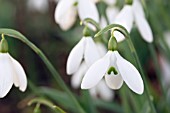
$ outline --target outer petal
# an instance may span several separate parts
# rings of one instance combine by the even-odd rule
[[[85,63],[84,61],[80,66],[77,72],[73,74],[72,78],[71,79],[71,83],[72,87],[76,89],[77,88],[79,88],[82,81],[83,77],[85,74],[88,68]]]
[[[55,15],[54,15],[56,23],[58,23],[60,25],[61,29],[66,30],[67,30],[75,23],[76,19],[77,12],[76,11],[76,7],[73,6],[73,4],[77,1],[75,0],[63,0],[59,1],[59,2],[55,10]]]
[[[100,24],[101,28],[103,28],[107,26],[107,24],[106,19],[102,16],[101,15]]]
[[[97,9],[98,8],[94,5],[96,4],[94,3],[90,0],[79,0],[78,7],[78,11],[80,19],[83,20],[87,18],[90,18],[94,20],[99,23],[99,15]],[[90,24],[87,25],[94,30],[95,30],[94,26]]]
[[[27,2],[27,6],[30,11],[32,11],[36,10],[42,13],[45,13],[48,9],[49,7],[48,0],[28,0]]]
[[[88,89],[94,87],[103,77],[107,70],[109,66],[111,53],[110,50],[104,57],[93,64],[89,69],[85,75],[82,81],[81,86],[82,89]]]
[[[7,94],[11,88],[13,84],[13,74],[12,63],[8,53],[0,53],[0,70],[1,68],[0,73],[0,81],[1,79],[0,86],[0,98],[2,98],[7,95]]]
[[[121,11],[120,12],[115,19],[114,23],[119,24],[125,27],[129,33],[131,31],[133,24],[133,20],[134,20],[132,11],[132,7],[129,5],[125,5]],[[115,33],[114,31],[114,35],[118,42],[123,40],[126,39],[122,37],[124,37],[121,33],[116,31]]]
[[[99,52],[92,38],[90,37],[85,37],[86,44],[85,49],[84,58],[86,63],[88,67],[90,66],[96,61],[100,58]]]
[[[139,15],[136,14],[135,17],[135,21],[137,25],[137,27],[143,39],[149,43],[153,42],[153,35],[150,27],[149,24],[145,18],[146,17],[143,17]]]
[[[14,84],[17,88],[19,85],[19,89],[22,91],[25,91],[27,86],[27,80],[25,72],[23,68],[20,63],[10,56],[11,60],[13,64],[13,73],[14,71],[13,76],[14,80]]]
[[[117,62],[116,62],[120,73],[123,79],[128,86],[131,90],[138,94],[142,94],[144,90],[144,86],[143,81],[140,75],[140,74],[136,68],[129,62],[120,56],[118,52],[116,51],[114,52],[117,58]]]
[[[107,101],[111,101],[112,100],[114,96],[114,92],[110,89],[108,88],[104,80],[101,80],[97,86],[99,95],[103,100]]]
[[[139,0],[134,0],[133,2],[132,9],[133,7],[133,11],[135,15],[138,14],[143,17],[145,17],[145,14],[142,6]]]
[[[115,7],[109,7],[106,9],[106,13],[110,24],[114,22],[115,19],[119,12],[119,9],[118,8],[114,6]]]
[[[103,57],[107,52],[107,50],[103,43],[96,43],[96,45],[100,55],[100,57]]]
[[[78,44],[73,48],[69,55],[67,62],[67,67],[66,71],[67,69],[67,74],[72,74],[76,72],[80,65],[83,58],[84,50],[85,43],[85,39],[83,37]]]
[[[105,3],[109,5],[114,5],[115,4],[117,0],[104,0]]]

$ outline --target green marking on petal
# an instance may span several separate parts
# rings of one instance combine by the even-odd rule
[[[110,67],[107,73],[110,75],[113,71],[114,75],[117,75],[118,73],[118,72],[115,67],[111,66],[113,67]]]

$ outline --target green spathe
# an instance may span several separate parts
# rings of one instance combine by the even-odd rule
[[[2,33],[2,38],[0,44],[0,53],[7,53],[8,51],[8,43],[6,39],[5,39],[3,34]]]
[[[113,50],[117,50],[117,42],[114,36],[111,36],[110,40],[109,38],[108,46],[108,50],[115,51]]]

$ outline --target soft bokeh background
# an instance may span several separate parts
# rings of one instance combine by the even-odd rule
[[[46,3],[48,4],[43,4],[39,7],[35,8],[33,3],[28,5],[28,0],[0,0],[0,28],[9,28],[18,30],[28,38],[42,50],[47,56],[62,76],[63,79],[66,83],[76,95],[81,95],[80,91],[75,89],[71,88],[70,83],[70,77],[72,76],[67,76],[65,70],[67,57],[72,47],[81,39],[82,35],[82,31],[83,27],[79,25],[79,20],[69,31],[62,31],[59,27],[54,20],[54,11],[57,4],[57,0],[47,0]],[[37,87],[44,86],[50,88],[59,89],[56,83],[50,73],[47,69],[44,64],[38,56],[29,48],[21,42],[12,38],[7,38],[9,44],[9,48],[10,54],[22,64],[27,74],[27,78],[33,82]],[[145,10],[148,19],[153,31],[155,40],[153,44],[156,48],[157,54],[158,59],[160,55],[164,55],[168,54],[164,48],[164,46],[160,40],[164,37],[164,33],[170,30],[170,0],[145,0],[146,5]],[[156,73],[153,59],[147,43],[143,41],[141,37],[136,28],[135,27],[132,31],[131,35],[136,48],[140,58],[143,68],[147,74],[148,79],[150,84],[150,89],[154,98],[154,102],[156,107],[159,112],[157,113],[163,113],[165,101],[162,98],[162,92],[160,91],[160,87]],[[21,93],[18,89],[13,87],[12,89],[6,97],[0,100],[0,113],[29,113],[33,112],[34,106],[27,106],[27,102],[31,99],[35,97],[40,96],[34,91],[28,87],[25,93]],[[105,104],[101,104],[98,99],[98,104],[96,104],[100,113],[119,113],[123,112],[123,107],[121,104],[122,102],[119,93],[120,91],[115,91],[115,97],[111,103],[103,102]],[[120,43],[119,48],[123,56],[133,63],[134,62],[132,56],[125,40],[124,42]],[[127,95],[127,100],[130,101],[130,105],[133,110],[135,107],[131,98],[137,98],[140,103],[138,107],[140,108],[140,105],[144,104],[148,105],[148,103],[143,102],[143,96],[139,96],[131,92],[128,88],[126,93],[130,93],[131,96]],[[54,94],[53,96],[49,96],[43,95],[48,99],[69,113],[71,113],[68,106],[59,102],[56,95],[53,93],[50,95]],[[46,107],[42,106],[42,113],[48,113],[53,112]],[[118,0],[117,7],[122,8],[124,1],[122,0]],[[99,11],[103,3],[99,3],[98,5]],[[127,108],[124,112],[128,111]],[[126,87],[125,83],[124,85],[125,89]],[[79,99],[82,101],[84,99]],[[84,104],[84,108],[86,107]]]

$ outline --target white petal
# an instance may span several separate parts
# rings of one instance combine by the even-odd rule
[[[121,11],[120,12],[115,19],[114,23],[119,24],[123,26],[127,29],[128,32],[130,32],[132,28],[134,19],[133,16],[132,7],[129,5],[125,5]]]
[[[86,63],[88,67],[92,65],[95,61],[97,61],[100,57],[98,50],[92,38],[90,37],[85,37],[86,44],[85,49],[84,58]]]
[[[114,5],[115,4],[117,0],[105,0],[103,1],[109,5]]]
[[[114,35],[117,41],[117,42],[121,42],[121,41],[125,40],[125,38],[123,34],[118,31],[114,31]]]
[[[97,42],[96,45],[100,55],[100,57],[102,57],[107,53],[107,49],[103,43],[101,43]]]
[[[84,61],[80,66],[77,72],[73,74],[73,75],[71,79],[71,83],[72,87],[76,89],[77,88],[79,88],[82,81],[82,79],[86,72],[88,68],[87,67]]]
[[[87,18],[91,18],[92,19],[98,23],[99,23],[99,16],[96,5],[95,6],[95,2],[94,4],[91,0],[79,0],[78,7],[78,13],[81,20],[83,20]],[[87,25],[94,30],[95,30],[94,26],[93,26],[90,24]]]
[[[136,68],[129,62],[120,56],[118,52],[116,51],[114,52],[117,58],[117,65],[120,73],[123,79],[129,88],[133,91],[138,94],[142,94],[144,90],[144,86],[143,81],[140,74]]]
[[[106,9],[106,13],[110,24],[112,24],[114,21],[119,12],[119,9],[118,8],[114,6],[115,7],[109,7]]]
[[[23,68],[20,63],[10,56],[11,60],[13,64],[13,68],[14,74],[13,72],[14,82],[15,86],[18,87],[19,85],[19,89],[22,91],[25,91],[27,86],[27,80],[25,72]]]
[[[139,0],[134,0],[133,3],[132,7],[133,9],[134,15],[138,14],[139,15],[143,17],[145,17],[145,14],[142,6]]]
[[[0,70],[1,68],[0,73],[0,81],[1,79],[0,84],[0,98],[2,98],[7,95],[7,94],[10,90],[13,84],[13,74],[12,63],[8,53],[0,53]]]
[[[73,6],[76,1],[77,0],[63,0],[59,1],[59,2],[55,10],[55,15],[54,15],[56,23],[58,23],[60,25],[61,29],[66,30],[67,30],[75,23],[76,19],[77,11],[76,12],[76,7]]]
[[[107,22],[105,18],[102,16],[100,20],[100,24],[101,28],[103,28],[107,26]]]
[[[107,70],[109,66],[111,53],[110,54],[110,50],[104,57],[93,64],[89,69],[85,75],[82,81],[81,86],[82,89],[88,89],[94,87],[103,77]]]
[[[152,31],[150,27],[148,22],[147,22],[146,18],[139,15],[135,15],[135,21],[137,25],[137,27],[143,39],[149,43],[153,42],[153,36]]]
[[[71,74],[75,73],[78,69],[80,65],[83,58],[84,50],[85,43],[85,39],[83,37],[79,42],[72,50],[69,55],[67,62],[67,67],[66,71],[67,69],[67,74]]]
[[[48,0],[27,0],[27,6],[30,11],[32,11],[36,10],[42,13],[45,13],[48,9],[49,7]]]
[[[108,88],[104,80],[101,80],[97,86],[99,95],[103,100],[108,101],[112,101],[112,100],[114,96],[114,92],[110,89]]]
[[[114,21],[115,24],[119,24],[125,27],[130,34],[130,32],[131,31],[133,24],[133,20],[134,20],[132,11],[132,7],[129,5],[125,5],[118,15],[117,16]],[[115,37],[118,42],[121,41],[125,39],[124,36],[119,33],[121,32],[115,31],[114,34]]]
[[[106,83],[109,88],[114,89],[120,89],[123,84],[123,80],[120,74],[116,75],[112,74],[110,75],[106,74],[105,77]]]
[[[89,88],[89,92],[92,97],[96,99],[98,97],[97,88],[98,87],[94,87],[90,89]]]

